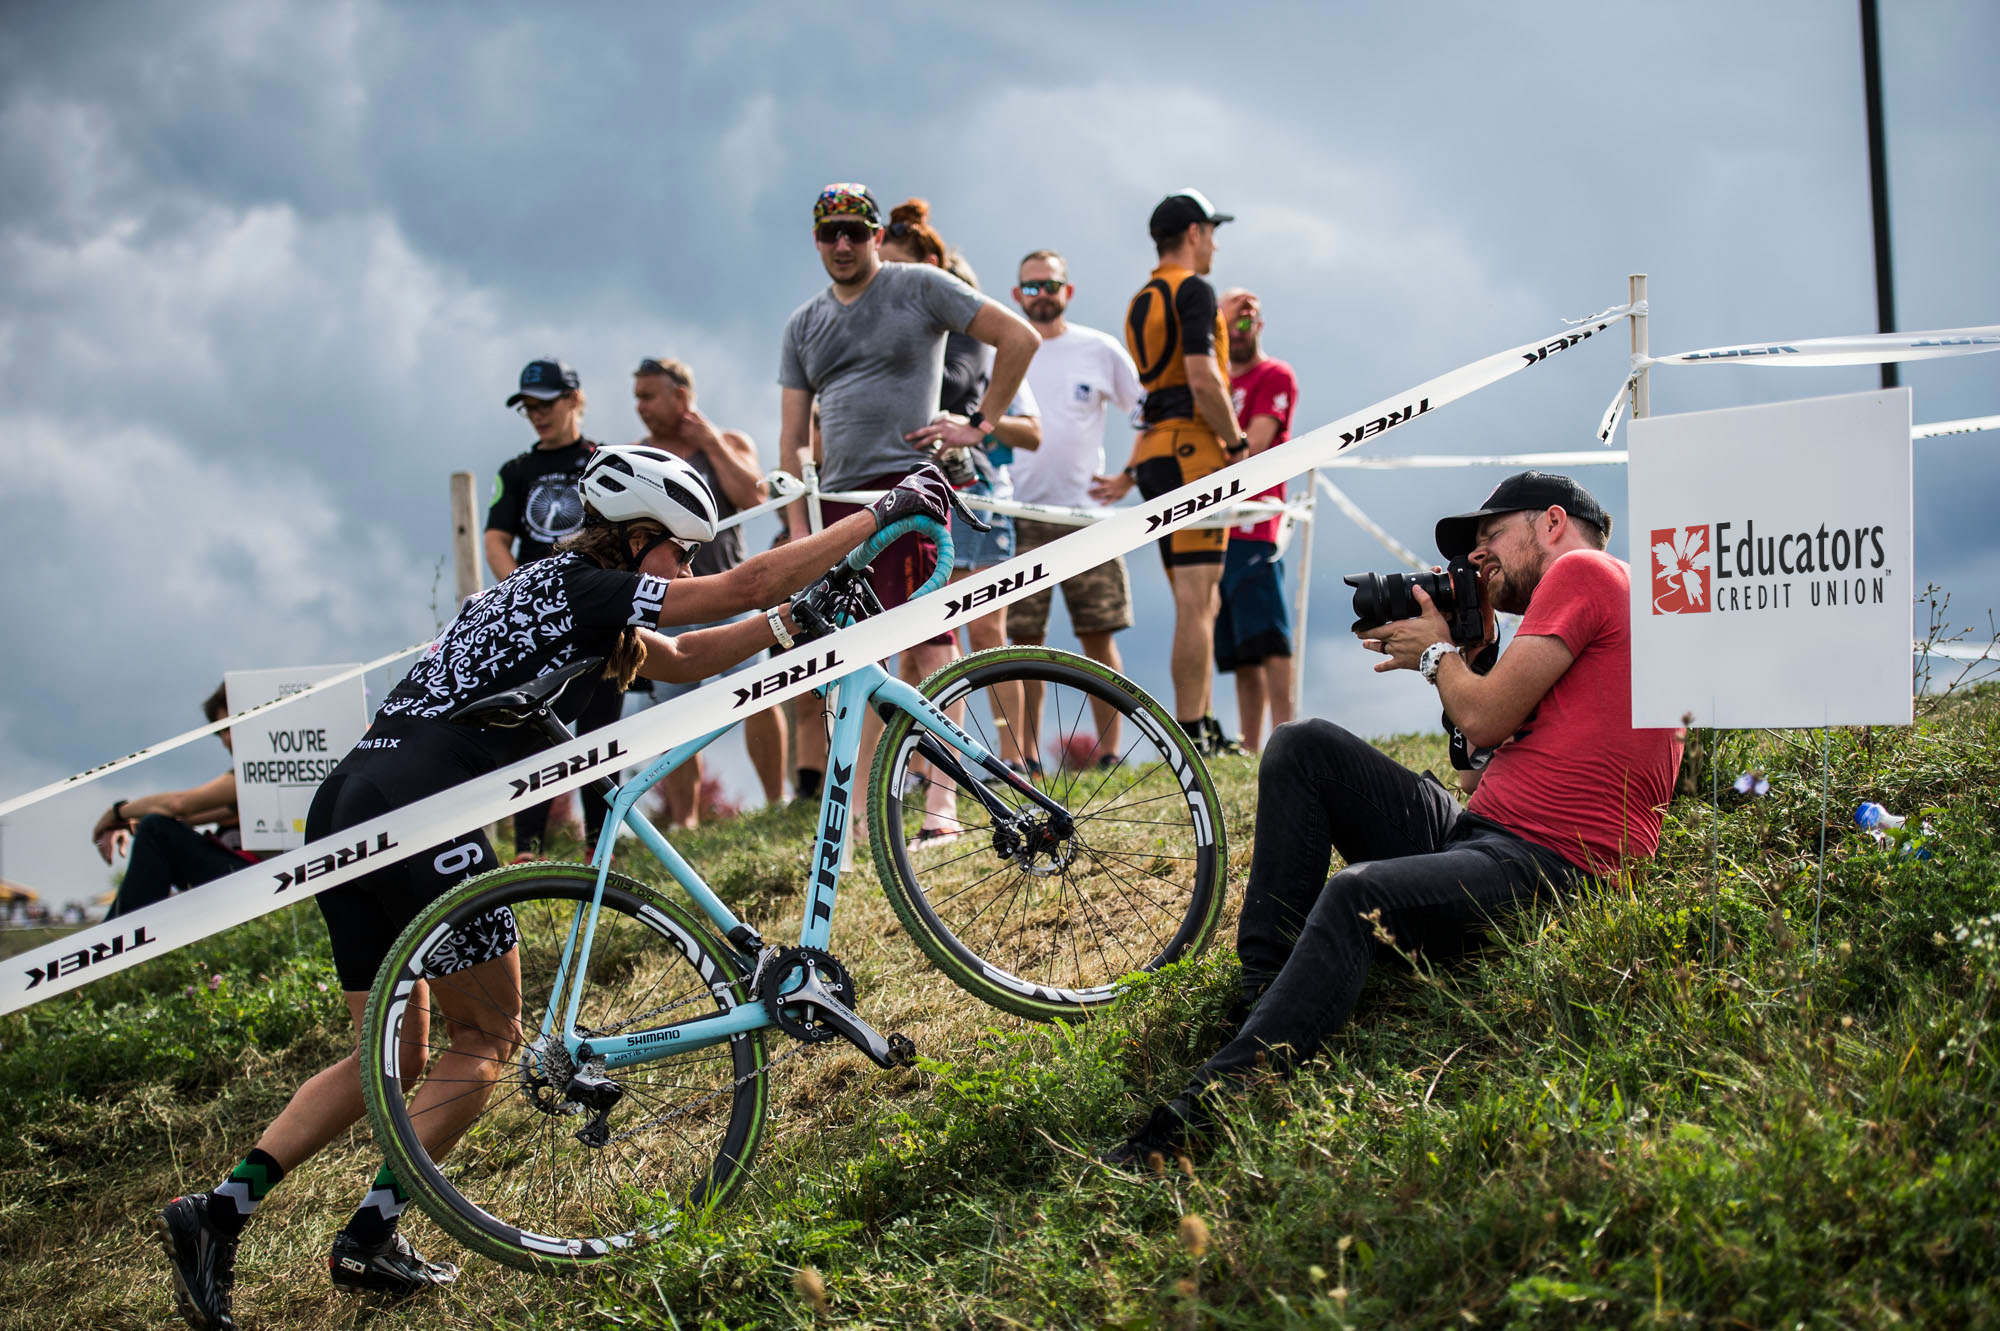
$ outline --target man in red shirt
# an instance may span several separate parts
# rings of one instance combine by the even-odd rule
[[[1140,1169],[1151,1152],[1171,1154],[1204,1131],[1211,1095],[1252,1075],[1261,1062],[1282,1073],[1315,1054],[1346,1022],[1364,986],[1378,925],[1403,949],[1439,959],[1464,950],[1495,919],[1543,896],[1567,894],[1654,852],[1683,747],[1679,730],[1631,728],[1629,567],[1603,551],[1611,522],[1588,492],[1567,477],[1530,471],[1506,479],[1478,510],[1439,521],[1436,542],[1446,558],[1466,556],[1482,571],[1487,608],[1523,615],[1514,639],[1488,672],[1480,675],[1451,641],[1446,621],[1419,590],[1420,616],[1364,630],[1363,646],[1384,656],[1376,670],[1416,670],[1438,690],[1446,715],[1471,747],[1493,750],[1463,809],[1432,775],[1412,773],[1337,725],[1314,718],[1277,729],[1260,762],[1256,846],[1239,929],[1244,1015],[1238,1034],[1205,1063],[1182,1094],[1155,1109],[1137,1134],[1101,1157],[1111,1165]],[[1334,850],[1346,866],[1326,877]]]
[[[1292,650],[1284,588],[1284,568],[1277,545],[1282,518],[1273,516],[1232,528],[1225,556],[1214,638],[1216,670],[1234,674],[1242,747],[1252,752],[1260,749],[1267,704],[1273,729],[1292,719]],[[1220,304],[1229,346],[1231,402],[1251,457],[1288,440],[1297,397],[1297,379],[1289,364],[1261,353],[1262,315],[1258,296],[1240,287],[1225,293]],[[1286,491],[1282,481],[1253,498],[1284,500]]]

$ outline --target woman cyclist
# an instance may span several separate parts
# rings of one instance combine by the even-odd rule
[[[866,510],[711,577],[682,577],[698,547],[716,535],[716,502],[702,478],[680,458],[653,447],[598,448],[580,478],[586,522],[552,557],[521,566],[499,584],[471,600],[385,701],[369,731],[319,788],[308,816],[307,839],[318,840],[525,757],[537,744],[521,730],[476,729],[446,720],[467,702],[525,684],[586,657],[605,657],[605,675],[623,689],[638,674],[675,683],[706,678],[774,644],[788,610],[670,638],[646,626],[710,621],[776,602],[800,590],[884,526],[906,517],[950,518],[949,489],[934,468],[916,472]],[[359,1120],[364,1111],[357,1051],[306,1080],[248,1154],[215,1189],[170,1201],[158,1221],[183,1316],[202,1331],[229,1328],[235,1247],[247,1219],[281,1178]],[[473,1015],[477,992],[519,990],[513,917],[504,909],[459,931],[459,968],[427,982],[447,1025],[448,1044],[418,1091],[413,1105],[430,1155],[439,1159],[480,1113],[512,1045],[509,1033],[483,1030]],[[317,896],[328,926],[337,971],[357,1028],[380,961],[408,922],[458,881],[494,866],[493,848],[477,829]],[[456,1267],[424,1260],[395,1229],[408,1196],[385,1165],[331,1248],[329,1272],[337,1288],[403,1297],[455,1278]],[[414,1002],[403,1032],[408,1081],[422,1074],[428,1038]]]

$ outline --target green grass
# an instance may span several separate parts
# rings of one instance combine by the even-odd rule
[[[1379,970],[1352,1024],[1299,1079],[1256,1087],[1230,1109],[1219,1144],[1158,1181],[1115,1177],[1087,1161],[1179,1083],[1214,1043],[1236,970],[1227,945],[1152,979],[1110,1016],[1076,1028],[1023,1026],[945,987],[902,935],[864,867],[844,884],[833,946],[855,969],[864,1014],[915,1036],[928,1057],[918,1069],[887,1075],[840,1047],[785,1063],[769,1143],[749,1194],[612,1272],[552,1282],[469,1261],[462,1288],[396,1323],[429,1327],[903,1326],[2000,1326],[2000,1054],[2000,810],[2000,688],[1929,705],[1915,729],[1833,732],[1823,900],[1819,885],[1821,750],[1817,734],[1702,735],[1725,795],[1676,800],[1659,857],[1593,895],[1521,917],[1483,954],[1448,968]],[[301,1077],[343,1051],[347,1037],[315,913],[257,922],[0,1022],[0,1328],[159,1326],[170,1304],[145,1224],[163,1197],[216,1182]],[[374,1155],[359,1131],[286,1179],[245,1241],[237,1314],[243,1327],[347,1327],[361,1315],[323,1282],[324,1246],[366,1183]],[[789,809],[707,829],[681,843],[730,899],[775,936],[796,919],[812,815]],[[1930,860],[1897,855],[1845,829],[1857,798],[1931,814]],[[1231,813],[1233,895],[1252,858],[1253,765],[1224,760],[1216,773]],[[1441,742],[1409,737],[1382,745],[1402,762],[1442,769]],[[1768,798],[1732,796],[1727,782],[1752,766],[1771,775]],[[435,1255],[457,1256],[421,1217],[409,1229]]]

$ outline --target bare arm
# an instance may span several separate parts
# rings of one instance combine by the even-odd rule
[[[1222,442],[1225,452],[1233,452],[1242,438],[1220,371],[1212,356],[1184,356],[1184,367],[1199,418]]]
[[[845,517],[817,534],[797,534],[782,546],[753,556],[731,569],[709,576],[676,578],[667,589],[659,621],[662,626],[708,622],[749,610],[763,608],[804,588],[876,531],[874,514],[865,511]]]
[[[1260,414],[1253,417],[1244,436],[1248,445],[1248,454],[1254,456],[1266,450],[1279,433],[1282,424],[1276,416]]]
[[[1041,441],[1041,432],[1038,418],[1031,416],[1006,415],[991,423],[992,432],[1000,442],[1017,450],[1036,451]]]
[[[693,683],[709,678],[774,644],[776,640],[764,618],[754,617],[738,623],[671,636],[642,629],[639,634],[647,652],[639,673],[648,678],[674,683]],[[789,630],[797,629],[787,610],[780,610]]]
[[[1496,747],[1512,736],[1575,658],[1559,637],[1539,636],[1516,637],[1489,673],[1481,677],[1455,652],[1445,657],[1436,679],[1443,706],[1469,744],[1484,748]]]
[[[125,800],[119,814],[108,808],[93,827],[91,836],[94,841],[107,832],[125,827],[150,814],[159,813],[185,821],[195,814],[214,814],[220,810],[233,816],[237,806],[236,776],[232,769],[197,787],[178,791],[162,792]]]
[[[1483,748],[1496,747],[1512,736],[1575,658],[1559,636],[1517,636],[1487,675],[1479,676],[1456,650],[1443,658],[1436,676],[1443,708],[1469,744]],[[1448,626],[1426,592],[1417,587],[1412,593],[1423,609],[1419,616],[1373,629],[1364,640],[1387,658],[1375,666],[1376,671],[1417,668],[1423,651],[1433,643],[1451,641]]]
[[[496,528],[486,530],[484,534],[484,549],[487,562],[497,580],[505,580],[518,566],[513,554],[513,535]]]
[[[810,422],[814,394],[804,389],[782,388],[781,393],[781,419],[779,449],[779,464],[782,469],[796,476],[803,477],[810,446]],[[804,501],[794,503],[783,510],[789,534],[794,538],[804,535],[808,525]]]
[[[977,312],[967,330],[971,336],[995,349],[995,358],[987,390],[980,404],[980,413],[987,422],[1000,421],[1017,395],[1030,363],[1041,341],[1033,326],[996,302],[988,300]]]
[[[697,413],[690,413],[703,437],[702,444],[716,470],[718,482],[726,498],[737,510],[753,507],[767,498],[754,444],[747,435],[739,431],[720,431]]]

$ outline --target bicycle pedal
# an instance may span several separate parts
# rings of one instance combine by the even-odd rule
[[[892,1033],[887,1037],[888,1051],[896,1066],[905,1067],[913,1065],[916,1060],[918,1052],[914,1040],[900,1033]]]

